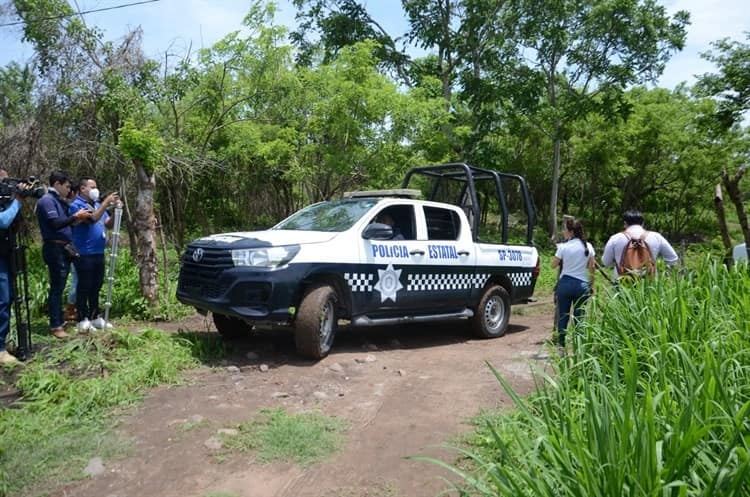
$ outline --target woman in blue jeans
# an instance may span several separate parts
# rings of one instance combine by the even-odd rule
[[[573,314],[576,321],[582,317],[584,306],[592,291],[595,271],[595,253],[592,245],[586,241],[582,224],[576,219],[565,219],[563,234],[567,241],[558,245],[556,253],[551,263],[552,268],[560,267],[560,275],[557,285],[556,291],[558,311],[558,344],[564,349],[565,345],[566,331],[570,320],[571,306],[573,307]]]

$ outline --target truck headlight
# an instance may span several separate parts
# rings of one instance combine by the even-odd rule
[[[271,268],[283,265],[289,262],[299,251],[299,245],[289,245],[289,246],[257,248],[249,249],[236,249],[231,251],[233,263],[236,267],[240,266],[261,267]]]

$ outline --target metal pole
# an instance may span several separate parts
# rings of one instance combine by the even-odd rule
[[[120,229],[123,209],[119,202],[114,211],[114,224],[112,232],[112,243],[110,251],[110,261],[107,273],[107,281],[108,285],[107,289],[106,300],[104,306],[105,310],[104,317],[105,324],[109,322],[109,313],[111,305],[111,301],[116,261],[120,234]]]

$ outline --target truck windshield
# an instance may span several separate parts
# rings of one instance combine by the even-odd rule
[[[290,230],[340,232],[347,230],[377,203],[377,199],[359,199],[357,200],[343,200],[323,202],[311,205],[299,211],[272,228],[276,230]]]

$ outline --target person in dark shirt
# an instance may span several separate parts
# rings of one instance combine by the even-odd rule
[[[62,303],[62,296],[70,269],[71,257],[70,247],[74,247],[72,243],[72,225],[90,219],[91,213],[86,209],[81,209],[69,216],[68,211],[67,199],[71,190],[71,183],[69,175],[63,171],[54,171],[49,178],[50,189],[36,204],[36,213],[43,241],[42,254],[49,271],[49,286],[48,303],[50,330],[52,335],[58,338],[65,338],[69,336],[64,330],[65,322],[63,318]]]

